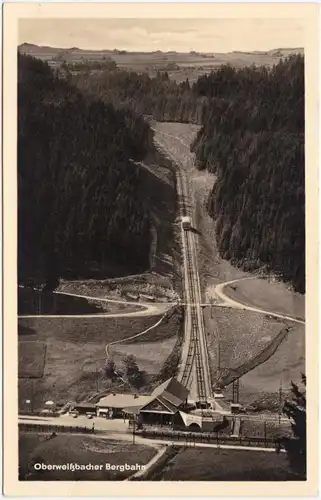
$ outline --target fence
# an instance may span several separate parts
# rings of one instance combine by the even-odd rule
[[[291,327],[286,327],[279,332],[276,336],[261,352],[245,363],[238,367],[229,371],[227,375],[223,376],[219,381],[219,384],[225,387],[229,385],[240,378],[247,373],[263,363],[269,359],[276,351],[279,346],[285,339]]]
[[[277,440],[270,438],[266,438],[253,436],[247,437],[241,436],[236,438],[229,436],[220,436],[219,434],[207,433],[192,433],[157,431],[143,430],[141,431],[136,431],[136,434],[151,439],[160,439],[184,442],[187,444],[205,443],[209,444],[252,447],[273,448],[277,448]]]
[[[52,425],[42,425],[30,423],[19,423],[19,430],[26,432],[53,433],[51,432],[60,433],[84,433],[89,434],[94,433],[94,428],[90,428],[82,426],[74,426]],[[102,433],[102,431],[99,432]]]

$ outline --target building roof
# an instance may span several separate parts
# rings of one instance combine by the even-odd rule
[[[151,395],[118,394],[112,393],[100,399],[96,406],[103,408],[115,408],[124,410],[125,412],[132,413],[134,409],[142,409],[146,407],[151,403],[155,401],[157,407],[157,399],[161,405],[165,406],[168,411],[172,413],[176,412],[178,407],[186,400],[189,392],[183,385],[174,378],[170,378],[162,384],[156,388],[154,390]],[[145,411],[149,411],[147,407]]]
[[[112,393],[100,399],[96,406],[100,407],[113,408],[123,409],[126,407],[141,407],[145,405],[154,398],[151,396],[146,396],[130,394],[116,394]]]
[[[153,390],[152,395],[154,397],[161,396],[175,406],[179,406],[186,400],[189,393],[188,389],[185,387],[173,377],[172,377]]]
[[[86,402],[84,403],[75,403],[72,405],[74,409],[75,408],[82,408],[87,409],[89,408],[95,410],[96,408],[95,404],[90,403],[86,403]]]

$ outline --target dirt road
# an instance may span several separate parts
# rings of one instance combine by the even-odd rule
[[[139,307],[142,309],[134,312],[91,314],[54,315],[19,315],[18,318],[71,318],[104,318],[130,317],[153,316],[163,314],[170,309],[174,305],[171,303],[155,303],[151,304],[147,303],[140,303],[113,299],[94,297],[66,292],[53,292],[61,295],[65,295],[78,298],[81,298],[98,302],[114,303],[123,305]]]
[[[251,277],[244,278],[233,280],[219,284],[215,286],[215,292],[218,297],[223,301],[222,305],[227,306],[233,308],[251,311],[261,313],[288,321],[297,322],[295,323],[305,324],[305,321],[301,319],[292,316],[284,315],[277,313],[250,306],[235,300],[231,298],[224,293],[224,288],[230,285],[238,282],[242,280],[254,279]]]

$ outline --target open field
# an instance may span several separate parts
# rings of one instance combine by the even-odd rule
[[[273,356],[263,364],[251,371],[240,379],[240,400],[247,402],[251,402],[260,399],[269,401],[274,394],[276,408],[278,404],[278,394],[281,381],[284,395],[289,392],[291,381],[298,383],[301,377],[300,373],[305,373],[305,334],[303,325],[295,325],[286,338],[279,347]]]
[[[26,332],[19,335],[19,340],[24,342],[28,341],[34,344],[46,345],[46,360],[43,377],[33,381],[29,380],[39,368],[40,362],[37,356],[22,359],[22,363],[19,367],[25,378],[19,379],[19,397],[20,407],[23,407],[24,401],[33,395],[35,408],[41,407],[44,401],[48,399],[64,402],[68,400],[77,400],[84,394],[106,389],[110,386],[110,382],[104,379],[102,369],[106,359],[105,347],[107,343],[127,338],[139,333],[153,325],[161,318],[153,315],[153,317],[125,318],[73,318],[67,319],[25,318],[19,320],[19,330]],[[130,346],[134,346],[134,353],[138,352],[136,347],[141,346],[141,354],[140,359],[143,364],[144,357],[144,343],[149,343],[149,349],[146,353],[147,365],[142,365],[143,369],[152,369],[153,363],[149,363],[150,351],[154,343],[159,355],[154,357],[156,363],[151,374],[154,374],[166,359],[179,331],[181,323],[178,315],[174,315],[147,334],[132,340],[123,351],[124,355],[133,353]]]
[[[290,291],[284,283],[272,283],[265,279],[254,278],[249,280],[240,280],[239,282],[228,285],[224,288],[224,293],[233,299],[246,305],[252,305],[259,308],[283,314],[290,315],[297,317],[305,318],[305,296],[301,294]]]
[[[252,66],[252,64],[270,66],[277,63],[281,57],[285,57],[293,53],[303,53],[303,49],[277,49],[268,51],[219,53],[200,53],[193,51],[186,53],[180,53],[175,51],[167,52],[163,52],[158,50],[153,52],[130,52],[123,50],[82,50],[78,48],[62,49],[50,47],[43,47],[31,44],[25,43],[19,47],[21,51],[48,62],[53,67],[58,67],[62,62],[54,59],[58,56],[70,63],[79,62],[83,59],[89,61],[96,61],[103,60],[103,57],[111,58],[116,64],[119,69],[141,73],[147,73],[152,77],[156,75],[157,71],[167,71],[170,78],[179,82],[188,79],[192,82],[202,75],[210,72],[223,64],[229,64],[236,67]]]
[[[290,472],[286,456],[284,453],[278,455],[274,452],[266,453],[266,452],[213,449],[209,449],[193,448],[180,451],[167,466],[161,476],[160,480],[169,481],[277,481],[296,480],[296,477]],[[213,496],[215,493],[215,488],[213,488]]]
[[[155,455],[155,451],[152,447],[118,441],[110,441],[96,437],[63,434],[49,439],[51,434],[44,434],[20,432],[19,437],[19,470],[21,479],[37,481],[64,480],[68,481],[87,480],[122,480],[131,475],[134,471],[111,471],[105,470],[105,464],[109,463],[113,465],[135,464],[144,465]],[[103,465],[102,470],[94,471],[34,471],[32,466],[35,462],[40,463],[60,465],[71,463],[84,464]]]
[[[140,369],[150,374],[157,374],[162,367],[164,362],[172,352],[176,342],[176,338],[172,337],[163,341],[155,342],[145,342],[133,344],[117,344],[111,348],[112,356],[118,367],[126,355],[131,354],[135,356],[138,365]]]
[[[265,348],[271,341],[284,327],[284,323],[273,319],[269,319],[262,314],[245,311],[233,310],[215,307],[212,312],[212,319],[209,306],[204,309],[204,315],[208,333],[207,341],[211,361],[216,368],[218,364],[218,340],[220,345],[220,364],[221,372],[238,367],[255,356]]]
[[[257,419],[258,420],[242,418],[241,419],[240,435],[243,436],[257,437],[271,439],[277,439],[283,437],[292,435],[292,431],[290,421],[291,420],[278,422],[277,415],[275,420],[269,419],[271,420]]]
[[[46,344],[42,342],[26,341],[19,341],[18,346],[18,355],[19,359],[18,364],[18,378],[30,377],[35,378],[40,378],[43,376],[46,359]]]

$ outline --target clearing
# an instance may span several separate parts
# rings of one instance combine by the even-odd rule
[[[19,480],[54,481],[121,480],[133,474],[136,471],[111,471],[105,470],[105,464],[119,465],[124,466],[124,464],[132,465],[136,464],[143,465],[149,462],[155,454],[155,449],[141,444],[134,444],[123,441],[111,441],[95,437],[90,437],[81,435],[59,434],[52,438],[50,434],[42,434],[30,432],[19,432]],[[95,471],[35,471],[32,465],[35,463],[40,463],[60,465],[69,464],[85,464],[102,465],[101,470]]]
[[[87,394],[107,390],[112,383],[104,378],[102,369],[106,360],[106,344],[133,336],[145,330],[156,323],[161,318],[157,316],[149,316],[125,318],[58,318],[54,319],[42,318],[19,318],[20,373],[25,377],[19,379],[19,406],[21,410],[26,410],[24,401],[33,397],[34,401],[34,408],[41,408],[45,400],[50,399],[59,402],[65,402],[69,400],[78,400]],[[170,318],[166,318],[159,326],[142,336],[132,340],[121,348],[124,356],[128,354],[136,354],[140,348],[139,368],[146,370],[148,374],[154,375],[166,360],[170,351],[176,340],[181,327],[181,321],[179,315],[173,314]],[[34,355],[24,355],[26,342],[47,347],[36,350]],[[43,374],[42,378],[31,380],[44,364],[44,352],[46,353]],[[149,355],[154,343],[155,352],[152,363]],[[144,347],[147,342],[148,348],[145,355]]]
[[[296,476],[290,472],[287,458],[285,453],[265,452],[215,449],[188,448],[179,452],[167,465],[164,469],[159,480],[168,481],[282,481],[297,480]]]

